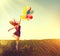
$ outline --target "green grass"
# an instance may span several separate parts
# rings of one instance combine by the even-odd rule
[[[55,40],[51,39],[49,40],[20,40],[19,43],[19,48],[18,52],[15,48],[15,44],[16,46],[15,41],[16,40],[0,40],[0,56],[60,56],[60,39],[53,39]]]

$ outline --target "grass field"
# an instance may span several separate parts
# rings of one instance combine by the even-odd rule
[[[15,48],[15,40],[0,40],[0,56],[60,56],[60,39],[50,39],[48,40],[20,40],[19,43],[19,48],[18,52]]]

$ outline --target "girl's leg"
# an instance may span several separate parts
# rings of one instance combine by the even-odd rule
[[[17,35],[16,40],[16,48],[18,51],[18,49],[19,37]]]
[[[15,35],[12,36],[16,39],[16,50],[18,50],[18,49],[19,37]]]

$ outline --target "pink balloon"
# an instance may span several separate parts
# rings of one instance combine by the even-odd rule
[[[29,18],[29,15],[26,15],[26,18]]]

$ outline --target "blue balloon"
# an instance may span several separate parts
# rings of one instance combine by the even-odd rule
[[[30,14],[30,10],[29,11],[28,9],[27,14]]]

